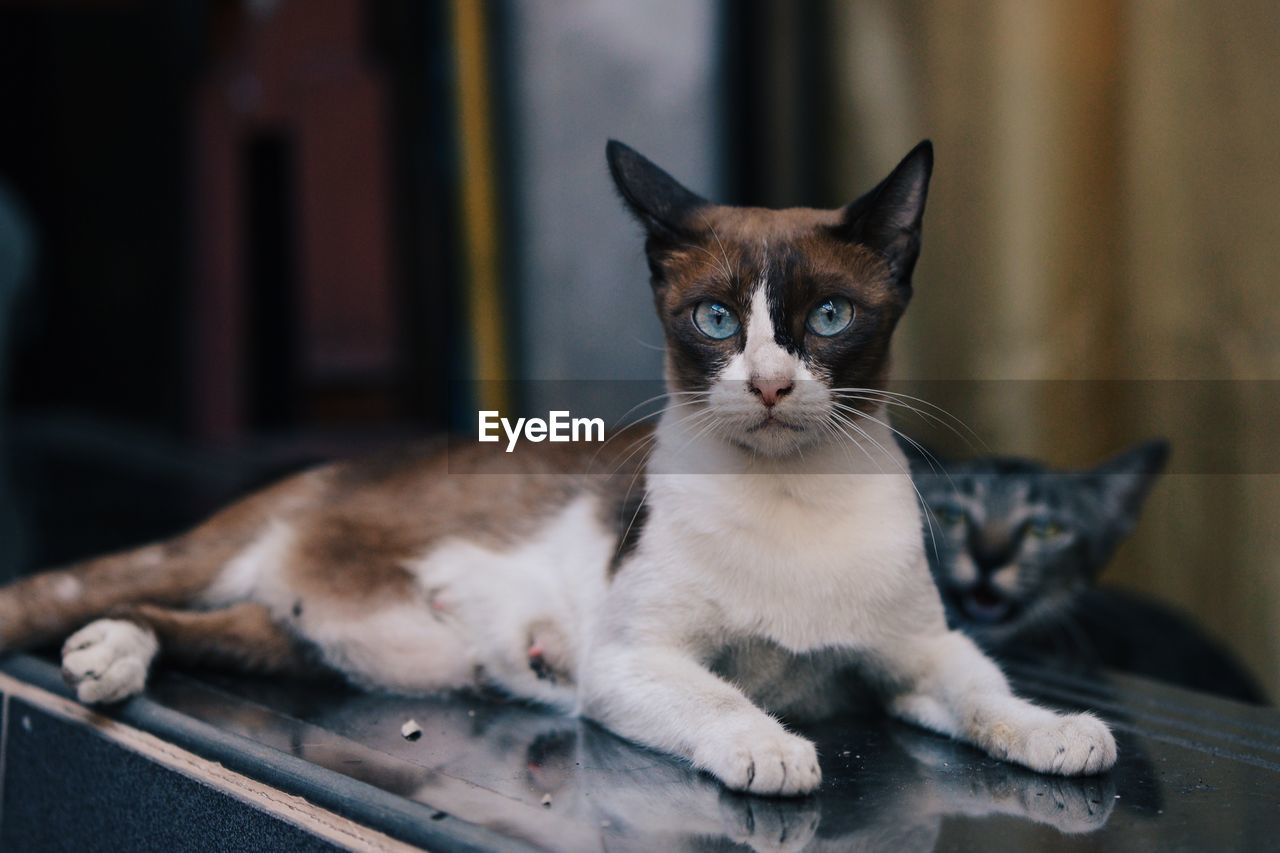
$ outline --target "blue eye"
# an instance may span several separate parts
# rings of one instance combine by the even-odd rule
[[[732,336],[740,329],[740,323],[738,319],[730,309],[718,302],[707,301],[697,305],[693,314],[693,320],[696,327],[708,337],[718,340],[722,340]]]
[[[846,329],[852,321],[855,313],[854,308],[850,301],[843,297],[828,297],[811,311],[806,321],[807,328],[816,335],[827,337],[832,336]]]

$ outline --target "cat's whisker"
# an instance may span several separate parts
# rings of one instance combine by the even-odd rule
[[[732,281],[733,277],[731,271],[732,263],[728,256],[727,251],[715,227],[708,222],[708,227],[719,248],[725,267],[728,280]]]
[[[831,436],[836,445],[840,447],[845,456],[846,460],[850,465],[850,472],[852,472],[855,460],[851,458],[848,446],[848,442],[841,440],[841,435],[825,420],[820,420],[817,425],[823,429],[825,433]]]
[[[646,413],[637,417],[622,429],[629,429],[639,425],[652,418],[659,417],[669,411],[704,404],[706,400],[698,399],[675,403],[665,406],[652,412]]]
[[[972,440],[949,423],[931,413],[918,408],[908,403],[890,398],[885,398],[846,393],[841,393],[836,398],[843,400],[859,400],[874,403],[885,406],[892,406],[898,409],[907,411],[953,434],[971,450],[976,452],[978,449]]]
[[[641,450],[647,448],[651,451],[657,440],[657,432],[653,431],[638,441],[636,445],[614,468],[610,473],[610,476],[616,474]],[[700,410],[691,414],[684,415],[676,422],[679,424],[706,414],[708,410]],[[660,415],[680,406],[673,406],[654,413]]]
[[[673,397],[692,396],[696,398],[709,398],[710,394],[706,391],[670,391],[668,390],[649,398],[634,405],[620,415],[615,421],[615,426],[623,421],[633,412],[651,403]]]
[[[868,460],[877,467],[878,472],[882,475],[886,473],[878,461],[854,436],[844,429],[842,425],[843,421],[833,411],[830,422],[833,428],[838,431],[846,439],[861,451]]]
[[[855,393],[863,393],[876,394],[881,396],[920,404],[931,409],[968,431],[973,439],[982,441],[982,437],[964,421],[952,412],[933,402],[919,397],[889,390],[861,387],[834,389],[832,390],[847,391]]]
[[[963,442],[970,450],[988,452],[987,442],[970,425],[951,412],[938,405],[922,398],[876,388],[832,388],[831,392],[836,396],[857,400],[861,398],[870,402],[881,402],[885,405],[896,406],[945,429]],[[928,411],[913,403],[929,407],[932,411]]]
[[[636,482],[647,471],[649,462],[656,446],[656,440],[651,442],[645,453],[644,458],[633,473],[626,492],[621,506],[625,507],[629,501]],[[643,509],[648,497],[648,491],[646,488],[623,534],[619,539],[615,557],[620,554],[628,538],[633,525]],[[649,437],[656,439],[656,433]]]
[[[876,396],[869,394],[844,391],[839,392],[833,391],[833,398],[844,401],[863,401],[905,410],[949,430],[954,431],[954,427],[944,420],[932,413],[919,408],[909,403],[892,398]],[[967,442],[967,437],[956,433],[960,439]]]
[[[637,446],[630,451],[612,471],[610,475],[618,473],[637,452],[642,449],[648,449],[644,461],[645,465],[656,444],[658,436],[656,430],[637,442]],[[703,409],[692,413],[686,414],[676,421],[676,425],[682,425],[688,422],[700,423],[702,418],[714,414],[709,410]],[[657,414],[662,414],[671,409],[665,409]]]
[[[985,440],[964,421],[953,413],[936,404],[922,398],[881,389],[851,387],[851,388],[830,388],[831,393],[837,396],[860,395],[872,395],[878,397],[879,401],[904,408],[949,430],[973,450],[975,439],[984,451],[988,450]],[[950,421],[944,419],[938,415],[924,410],[910,403],[919,403],[933,410]],[[964,429],[969,435],[963,435],[955,425]]]
[[[958,493],[959,489],[951,475],[931,451],[909,436],[891,425],[887,420],[881,420],[850,406],[836,402],[832,405],[839,409],[872,421],[882,426],[912,445],[918,451],[924,455],[934,475],[940,474],[945,477],[953,493]],[[926,520],[932,523],[932,511],[921,498],[923,512],[926,516]],[[921,494],[917,487],[917,495]]]
[[[636,444],[614,467],[607,475],[612,476],[616,475],[625,468],[630,460],[638,453],[644,452],[646,448],[651,447],[656,441],[656,434],[650,434],[645,436],[640,440]]]
[[[889,430],[910,444],[924,456],[934,474],[942,473],[955,488],[954,483],[935,455],[917,441],[905,433],[891,425],[888,421],[879,419],[860,410],[855,407],[849,406],[833,401],[832,405],[841,410],[877,423]]]
[[[850,420],[840,417],[838,413],[832,412],[834,425],[843,432],[876,466],[882,475],[886,473],[875,458],[852,436],[845,432],[841,425],[847,426],[854,430],[875,445],[883,453],[887,453],[884,447],[864,430]],[[936,559],[940,559],[940,552],[937,542],[934,522],[928,506],[908,471],[903,471],[915,494],[930,535],[930,543]],[[903,468],[899,463],[898,468]]]
[[[713,432],[723,423],[713,410],[708,409],[707,412],[710,416],[704,421],[697,431],[676,453],[674,458],[678,460],[688,448],[705,435]]]
[[[936,425],[954,435],[972,451],[977,452],[979,449],[970,438],[957,430],[949,423],[933,414],[907,403],[889,398],[881,398],[848,394],[842,394],[840,399],[851,400],[862,400],[896,408],[908,412]]]
[[[683,415],[675,422],[674,426],[682,428],[696,429],[715,419],[715,412],[709,409],[703,409],[692,413]],[[651,456],[653,449],[656,445],[657,435],[656,431],[647,437],[650,443],[649,451]]]
[[[843,417],[837,411],[835,417],[860,434],[873,444],[895,464],[911,486],[917,498],[929,532],[932,547],[936,558],[939,556],[935,526],[929,507],[915,483],[909,471],[877,440],[850,419]]]
[[[650,418],[657,417],[670,410],[695,405],[704,401],[700,396],[695,399],[672,404],[637,418],[618,430],[615,422],[615,432],[598,446],[587,466],[588,473],[592,470],[601,452],[614,440],[628,431],[641,425]],[[670,396],[681,395],[706,395],[707,392],[671,392],[667,394],[657,395],[648,399],[628,410],[617,420],[620,421],[639,407]]]
[[[638,337],[632,336],[633,341],[637,344],[648,349],[660,352],[666,352],[665,347],[660,345],[655,345],[642,340]]]
[[[616,432],[598,447],[592,455],[586,467],[586,474],[592,473],[600,455],[608,445],[628,430],[641,424],[635,422]],[[635,452],[635,448],[633,448],[614,469],[608,475],[615,474]],[[641,446],[652,439],[652,434],[641,437],[637,442],[637,446]]]
[[[718,269],[724,276],[726,282],[731,282],[733,277],[732,272],[725,260],[717,256],[706,248],[692,243],[684,243],[680,247],[694,249],[702,252],[712,259]]]
[[[649,463],[656,448],[657,432],[646,437],[647,443],[643,459],[632,476],[623,499],[623,507],[629,502],[630,496],[639,477],[647,472]],[[633,526],[644,506],[648,496],[647,488],[619,541],[618,554],[626,541]],[[677,424],[682,425],[690,421],[699,422],[702,417],[714,414],[705,410],[681,417]]]

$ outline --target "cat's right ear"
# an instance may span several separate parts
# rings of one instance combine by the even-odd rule
[[[1164,468],[1170,453],[1170,446],[1167,440],[1155,439],[1140,443],[1107,460],[1090,472],[1097,483],[1100,496],[1118,536],[1127,535],[1136,525],[1143,504],[1152,487]]]
[[[933,166],[933,149],[930,140],[924,140],[911,150],[884,180],[842,210],[842,222],[834,232],[844,239],[867,245],[886,260],[895,279],[909,291],[912,273],[920,252],[922,223]]]
[[[686,238],[691,230],[696,212],[710,203],[686,188],[660,168],[630,147],[615,140],[609,140],[606,149],[607,162],[615,185],[628,209],[644,226],[651,237],[670,240]]]

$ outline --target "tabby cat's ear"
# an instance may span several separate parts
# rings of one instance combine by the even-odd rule
[[[607,142],[606,155],[611,175],[626,206],[645,227],[651,236],[672,239],[689,234],[697,210],[708,205],[707,201],[683,186],[663,170],[628,146],[615,140]]]
[[[891,173],[874,188],[845,207],[842,213],[842,224],[835,230],[840,237],[866,245],[882,255],[887,261],[898,283],[909,288],[912,271],[920,253],[922,221],[933,164],[932,142],[924,140],[911,150]]]
[[[1127,535],[1136,525],[1144,502],[1152,486],[1163,470],[1170,453],[1170,444],[1161,438],[1140,443],[1107,460],[1091,471],[1104,506],[1118,536]]]

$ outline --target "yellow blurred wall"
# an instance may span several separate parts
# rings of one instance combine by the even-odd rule
[[[1247,380],[1280,379],[1280,5],[1268,0],[1104,2],[1100,0],[833,0],[829,6],[837,77],[833,150],[849,152],[838,179],[852,191],[876,179],[921,136],[933,137],[938,157],[914,302],[903,325],[897,356],[899,376],[934,379]],[[1137,401],[1126,384],[1074,383],[1093,418],[1069,418],[1053,404],[1030,406],[1024,393],[989,400],[984,438],[999,451],[1040,456],[1062,465],[1081,465],[1189,418],[1202,426],[1176,444],[1173,470],[1234,473],[1171,473],[1155,490],[1139,530],[1106,574],[1110,581],[1149,592],[1192,611],[1214,633],[1227,640],[1280,698],[1280,480],[1265,472],[1278,425],[1237,423],[1196,394],[1180,395],[1171,384]]]

